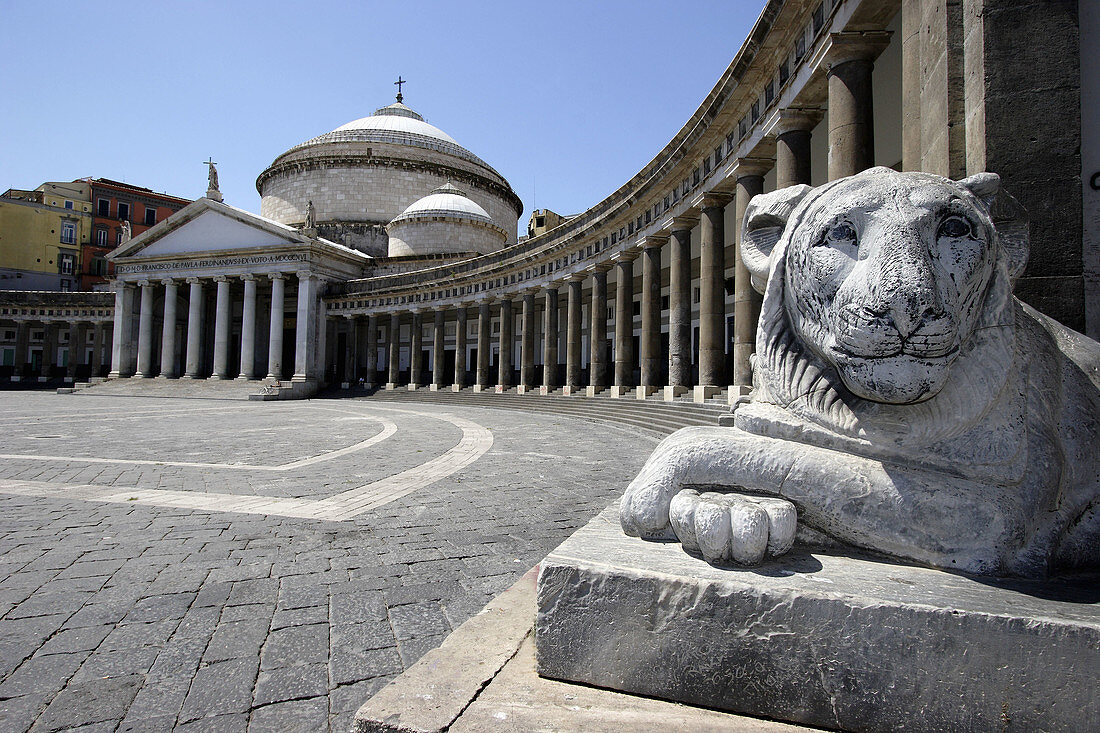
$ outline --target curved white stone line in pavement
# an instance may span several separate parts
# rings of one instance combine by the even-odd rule
[[[8,459],[50,461],[65,461],[104,464],[115,464],[207,468],[280,472],[292,470],[329,460],[365,449],[389,438],[397,432],[397,425],[388,419],[361,414],[362,418],[376,421],[382,424],[382,430],[378,434],[343,448],[325,452],[289,463],[272,466],[251,464],[186,462],[180,461],[71,456],[49,456],[33,454],[0,454],[0,459]]]
[[[84,484],[57,484],[36,481],[0,480],[0,494],[4,494],[118,503],[128,503],[218,512],[231,512],[282,516],[331,521],[345,521],[384,505],[449,476],[473,463],[493,446],[493,435],[488,429],[475,422],[445,413],[436,414],[411,410],[373,406],[369,409],[409,414],[449,422],[463,431],[459,443],[441,455],[422,464],[363,486],[320,500],[206,492],[97,486]],[[337,408],[317,408],[347,412]],[[242,466],[227,464],[231,469]],[[351,414],[364,416],[360,411]]]

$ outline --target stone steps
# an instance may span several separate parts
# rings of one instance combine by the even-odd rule
[[[617,399],[602,395],[593,396],[521,395],[511,392],[502,393],[463,391],[458,393],[423,389],[413,391],[403,390],[381,390],[360,398],[367,400],[426,403],[513,409],[544,413],[619,424],[654,436],[665,436],[681,428],[696,425],[716,425],[720,416],[729,412],[725,404],[699,404],[691,402],[666,402],[658,400]],[[328,396],[340,396],[337,391]]]
[[[89,384],[79,382],[71,391],[76,393],[103,396],[163,397],[176,398],[234,400],[248,400],[250,395],[257,393],[272,380],[214,380],[117,378]]]

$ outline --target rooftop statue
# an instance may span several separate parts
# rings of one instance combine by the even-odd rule
[[[753,564],[787,551],[796,539],[866,550],[914,562],[978,574],[1042,577],[1058,569],[1100,566],[1100,346],[1013,298],[1012,289],[1028,258],[1028,224],[1021,206],[1000,189],[1000,177],[986,172],[956,182],[934,175],[877,168],[814,188],[799,185],[752,198],[744,218],[741,251],[755,287],[763,293],[751,399],[735,407],[733,426],[687,428],[661,442],[621,501],[620,520],[626,534],[653,539],[676,539],[711,562]]]
[[[312,200],[308,200],[306,208],[304,229],[310,230],[315,228],[315,209]]]

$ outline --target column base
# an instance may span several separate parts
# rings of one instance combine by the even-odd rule
[[[212,375],[206,379],[209,381],[224,381],[228,379],[228,377],[224,375]],[[297,378],[293,381],[307,381],[304,379],[298,380]]]
[[[506,393],[511,389],[511,385],[503,385],[499,384],[494,386],[493,391],[497,394],[502,394]]]
[[[407,391],[415,391],[421,387],[422,386],[416,383],[411,383],[407,385]]]
[[[384,387],[384,390],[389,391],[393,391],[399,388],[398,384],[391,382],[387,382]]]
[[[489,390],[489,385],[474,384],[473,387],[473,391],[476,393],[480,393]]]
[[[566,385],[562,387],[562,396],[571,396],[575,394],[584,394],[585,388],[578,386],[574,386]]]
[[[463,389],[462,385],[458,384],[452,384],[450,387],[451,391],[455,393],[461,392],[462,388]]]
[[[538,393],[542,396],[552,395],[556,391],[559,389],[558,387],[543,385],[538,388]]]
[[[44,376],[38,376],[36,380],[40,383],[44,383],[48,381],[48,377]]]
[[[192,380],[200,378],[196,375],[192,374],[185,374],[179,378],[182,380]]]
[[[711,385],[698,385],[693,388],[693,401],[697,403],[701,403],[717,395],[721,391],[719,387]]]
[[[638,386],[636,389],[635,396],[637,400],[644,400],[658,392],[659,388],[655,386]]]
[[[169,374],[161,374],[154,378],[160,380],[177,379],[176,375]]]
[[[634,390],[634,388],[626,385],[612,385],[610,388],[610,397],[618,399],[619,398],[623,398],[629,396]]]
[[[252,381],[256,379],[254,376],[241,374],[235,379],[238,381]]]
[[[588,397],[594,397],[607,388],[603,386],[593,385],[589,385],[585,387],[585,395]]]
[[[342,382],[340,386],[341,390],[349,390],[351,387],[351,383],[347,382]]]
[[[728,388],[728,402],[731,406],[740,400],[740,399],[749,397],[753,389],[750,385],[730,385]]]
[[[675,401],[680,397],[687,394],[690,390],[686,387],[677,385],[664,386],[663,393],[664,401],[669,402]]]

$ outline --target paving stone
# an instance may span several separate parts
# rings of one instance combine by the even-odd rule
[[[269,628],[269,621],[266,617],[251,619],[243,619],[220,623],[213,633],[203,658],[207,662],[211,662],[255,656],[257,655],[267,636]]]
[[[180,721],[184,722],[217,715],[246,712],[251,709],[252,692],[258,665],[254,659],[235,659],[200,667],[192,679],[191,685],[180,714]]]
[[[319,623],[324,623],[328,621],[328,608],[324,606],[314,606],[305,608],[297,608],[289,610],[277,610],[272,618],[271,625],[272,631],[292,626],[305,625]]]
[[[256,684],[253,705],[259,706],[277,702],[314,697],[329,694],[329,685],[328,668],[326,663],[317,663],[276,669],[260,672]],[[325,656],[327,662],[327,652]]]
[[[75,683],[69,685],[57,695],[36,721],[32,731],[43,733],[73,728],[80,725],[120,719],[134,697],[143,680],[139,674],[124,677]]]
[[[434,602],[421,603],[396,606],[389,610],[389,617],[394,630],[395,637],[399,640],[403,640],[449,633],[450,626],[440,606]]]
[[[151,596],[138,601],[124,618],[123,622],[145,622],[158,621],[164,619],[181,619],[195,599],[195,592]]]
[[[326,661],[329,653],[329,624],[314,624],[283,629],[269,633],[261,653],[261,669],[272,669]]]
[[[245,713],[231,714],[214,715],[177,726],[173,729],[174,733],[246,733],[248,727],[249,715]]]
[[[322,697],[313,699],[279,703],[258,708],[253,713],[248,728],[248,733],[311,733],[328,730],[328,704],[326,699]]]
[[[434,636],[424,636],[408,639],[398,640],[398,650],[402,663],[406,668],[414,664],[427,652],[441,645],[446,636],[445,634]]]
[[[84,662],[69,682],[73,683],[124,677],[135,674],[143,675],[150,670],[160,651],[156,648],[144,647],[92,653]]]
[[[55,695],[51,692],[38,692],[29,694],[0,699],[0,730],[7,732],[27,731]]]
[[[64,654],[53,654],[33,657],[25,661],[0,684],[0,698],[5,698],[35,693],[59,691],[80,666],[88,654],[86,652]]]

